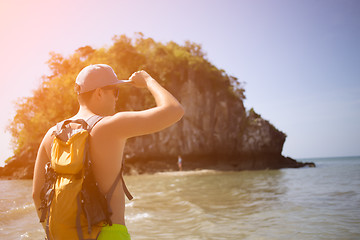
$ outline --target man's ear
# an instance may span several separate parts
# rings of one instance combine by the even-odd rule
[[[103,93],[102,89],[98,88],[96,89],[95,90],[93,95],[95,96],[96,100],[101,99],[103,95]]]

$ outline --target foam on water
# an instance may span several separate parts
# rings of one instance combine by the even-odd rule
[[[131,216],[127,216],[126,215],[125,220],[129,222],[139,221],[146,218],[148,218],[151,216],[147,213],[138,213],[140,214],[136,214],[132,216],[130,215]]]
[[[2,220],[6,219],[7,220],[11,220],[20,218],[25,214],[27,214],[35,210],[33,203],[24,205],[23,206],[15,207],[9,209],[2,213]]]
[[[196,170],[182,171],[178,171],[160,172],[153,174],[155,175],[159,175],[176,176],[181,176],[196,175],[200,175],[214,173],[218,173],[221,171],[211,170],[203,169],[205,170]]]

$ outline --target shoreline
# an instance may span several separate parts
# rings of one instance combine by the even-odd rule
[[[200,171],[204,170],[215,171],[237,171],[270,170],[289,168],[316,167],[315,163],[311,162],[299,162],[294,159],[276,154],[253,153],[234,156],[215,155],[186,155],[182,156],[183,160],[183,171]],[[177,157],[173,156],[153,156],[149,157],[139,156],[125,159],[124,170],[124,175],[132,175],[153,174],[165,172],[174,172],[178,171],[177,161]],[[34,162],[27,161],[23,161],[14,158],[4,167],[0,167],[0,179],[10,180],[15,179],[32,179],[33,177]]]

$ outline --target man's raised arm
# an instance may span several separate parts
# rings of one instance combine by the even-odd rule
[[[150,134],[164,129],[170,126],[180,120],[184,114],[184,110],[180,103],[176,99],[175,97],[164,88],[145,71],[137,71],[130,78],[131,82],[135,87],[142,88],[147,88],[153,96],[157,106],[153,108],[141,111],[120,112],[104,120],[105,120],[102,125],[107,128],[108,127],[122,136],[127,138],[141,135]]]

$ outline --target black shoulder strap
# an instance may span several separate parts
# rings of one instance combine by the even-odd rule
[[[124,192],[128,199],[131,200],[133,199],[133,197],[129,191],[124,181],[122,171],[123,173],[123,163],[120,171],[113,183],[108,192],[107,192],[105,196],[108,202],[109,205],[110,203],[110,201],[117,185],[120,180],[121,179]]]
[[[103,119],[103,116],[95,115],[91,116],[87,121],[86,119],[86,122],[88,126],[88,131],[91,131],[94,126],[102,119]]]

